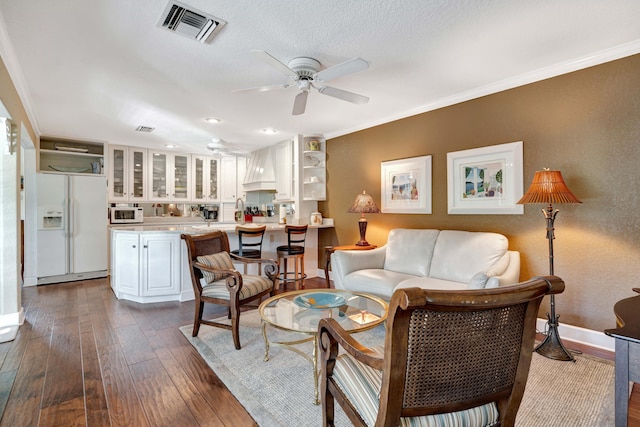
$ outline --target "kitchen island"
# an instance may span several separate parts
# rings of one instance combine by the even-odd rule
[[[110,283],[116,297],[141,303],[194,300],[194,296],[189,269],[186,245],[180,238],[180,234],[201,234],[216,230],[225,231],[228,235],[231,250],[237,249],[238,241],[235,229],[238,224],[212,222],[208,224],[201,222],[187,223],[175,221],[176,223],[154,224],[110,225]],[[310,278],[318,276],[318,228],[332,228],[334,225],[324,224],[322,225],[309,225],[305,245],[305,270]],[[276,247],[287,244],[287,237],[284,231],[285,225],[276,223],[255,224],[267,226],[263,243],[263,258],[277,259]],[[243,271],[244,264],[234,264],[239,271]],[[249,270],[250,275],[257,272]]]

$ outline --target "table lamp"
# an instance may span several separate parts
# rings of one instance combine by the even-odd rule
[[[347,212],[350,213],[360,213],[361,217],[358,223],[359,224],[360,240],[354,245],[359,246],[369,246],[369,244],[366,240],[366,235],[367,221],[365,217],[365,213],[380,213],[380,211],[376,205],[372,197],[363,190],[362,194],[358,194],[354,202]]]
[[[536,171],[531,186],[517,204],[549,204],[542,211],[547,223],[547,235],[549,250],[549,274],[554,276],[554,258],[553,254],[554,226],[554,221],[559,209],[554,210],[552,204],[563,203],[582,203],[569,189],[564,181],[560,171],[553,171],[545,168],[541,171]],[[550,294],[550,313],[547,313],[548,321],[548,329],[545,339],[534,350],[547,358],[564,361],[575,361],[574,357],[563,345],[558,332],[558,316],[555,312],[555,296]]]

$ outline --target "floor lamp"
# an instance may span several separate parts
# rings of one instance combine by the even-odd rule
[[[545,169],[535,173],[531,186],[523,197],[516,203],[521,204],[548,204],[547,208],[543,208],[542,212],[546,220],[549,251],[549,274],[554,276],[554,257],[553,253],[554,227],[554,221],[559,209],[553,209],[553,204],[564,203],[582,203],[569,189],[563,179],[561,172]],[[548,329],[545,339],[534,350],[547,358],[564,361],[575,361],[574,357],[563,345],[558,332],[558,316],[555,312],[555,296],[550,294],[550,313],[547,313],[548,321]]]
[[[354,245],[359,246],[369,246],[369,244],[366,240],[367,221],[364,214],[367,213],[380,213],[379,209],[376,205],[371,195],[367,194],[364,190],[362,194],[358,194],[354,202],[347,212],[350,213],[360,213],[361,217],[358,224],[359,224],[360,240]]]

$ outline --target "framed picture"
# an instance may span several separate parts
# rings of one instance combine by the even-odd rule
[[[523,214],[524,210],[523,205],[515,204],[523,196],[523,142],[516,142],[447,153],[448,214]]]
[[[432,194],[431,190],[432,162],[432,156],[425,156],[381,162],[381,212],[386,213],[432,214]]]

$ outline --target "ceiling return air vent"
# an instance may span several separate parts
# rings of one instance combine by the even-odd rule
[[[158,26],[202,43],[210,42],[213,38],[222,28],[226,22],[179,2],[174,1],[170,1],[164,11],[158,24]]]

